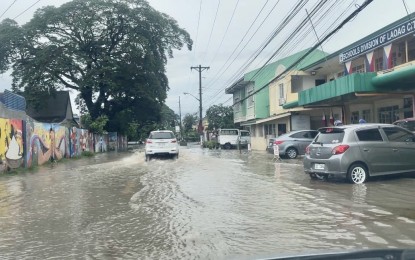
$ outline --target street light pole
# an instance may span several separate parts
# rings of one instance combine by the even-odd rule
[[[199,125],[198,130],[201,137],[201,143],[202,145],[203,138],[203,134],[202,115],[202,77],[201,75],[202,71],[209,69],[211,67],[203,67],[200,65],[197,67],[191,67],[191,70],[194,69],[198,71],[199,73],[199,112]]]

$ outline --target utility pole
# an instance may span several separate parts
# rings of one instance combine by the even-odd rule
[[[209,67],[203,67],[200,65],[196,67],[191,67],[191,70],[195,69],[196,70],[199,72],[199,118],[199,123],[198,130],[201,138],[201,146],[202,144],[203,138],[203,134],[202,115],[202,77],[201,75],[202,71],[209,69],[211,68]]]

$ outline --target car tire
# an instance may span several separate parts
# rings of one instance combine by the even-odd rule
[[[350,167],[347,173],[347,178],[350,183],[357,184],[361,184],[365,182],[368,179],[369,175],[368,171],[365,165],[364,165],[360,163],[356,163],[351,166]]]
[[[291,147],[287,149],[286,154],[289,159],[295,159],[297,157],[298,153],[296,149],[292,147]]]
[[[231,144],[227,143],[223,146],[224,148],[224,149],[228,150],[232,148]]]

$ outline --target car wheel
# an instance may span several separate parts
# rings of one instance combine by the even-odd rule
[[[228,150],[232,148],[231,144],[227,143],[223,146],[225,147],[223,148]]]
[[[368,171],[364,165],[359,163],[355,164],[353,164],[349,169],[347,174],[347,178],[349,181],[350,182],[354,184],[360,184],[365,182],[368,176]]]
[[[297,157],[298,153],[296,149],[291,147],[292,148],[290,148],[286,151],[286,155],[289,157],[287,158],[294,159]]]

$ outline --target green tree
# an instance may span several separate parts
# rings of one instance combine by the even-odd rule
[[[219,105],[214,105],[210,107],[209,108],[206,112],[206,115],[209,123],[208,128],[210,130],[222,128],[235,128],[234,123],[233,110],[232,106],[224,106],[221,104]]]
[[[198,124],[199,116],[198,118],[197,113],[191,114],[190,115],[189,113],[185,115],[183,119],[183,127],[185,132],[188,132],[192,130],[192,126]]]
[[[190,51],[192,42],[188,33],[178,25],[174,19],[153,9],[145,0],[74,0],[59,7],[49,6],[37,10],[32,18],[27,24],[20,26],[13,20],[7,19],[0,22],[0,74],[12,69],[13,87],[15,91],[24,90],[26,97],[31,100],[40,100],[44,95],[58,89],[71,89],[79,91],[78,105],[89,113],[92,121],[104,115],[109,119],[105,127],[106,131],[115,131],[127,134],[131,129],[130,123],[139,124],[146,122],[160,122],[162,108],[168,92],[168,82],[165,72],[165,65],[168,57],[173,57],[173,49],[181,49],[185,44]]]

